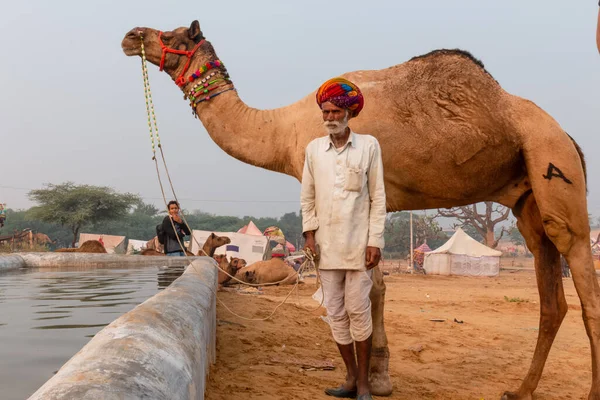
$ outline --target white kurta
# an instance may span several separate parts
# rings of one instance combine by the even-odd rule
[[[383,236],[386,213],[386,206],[381,149],[379,143],[373,136],[358,134],[351,132],[347,144],[340,149],[336,149],[329,136],[318,138],[310,142],[306,149],[302,181],[301,202],[304,232],[316,230],[315,238],[321,253],[320,269],[326,270],[331,269],[366,270],[365,261],[366,246],[384,248]]]

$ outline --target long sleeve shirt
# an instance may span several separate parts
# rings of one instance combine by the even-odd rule
[[[301,202],[304,232],[315,231],[315,239],[320,248],[320,269],[333,269],[365,270],[366,246],[372,246],[382,249],[384,245],[384,228],[386,213],[386,201],[383,174],[383,166],[380,145],[374,136],[358,134],[351,132],[347,144],[340,149],[336,149],[329,136],[318,138],[308,144],[305,154],[305,161],[302,179]]]

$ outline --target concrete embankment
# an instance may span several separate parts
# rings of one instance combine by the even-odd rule
[[[160,266],[176,267],[177,266],[187,266],[193,260],[199,259],[201,257],[179,257],[126,255],[110,254],[72,253],[41,253],[20,253],[20,257],[25,261],[25,266],[32,268],[57,267],[67,267],[75,269],[79,268],[86,269],[94,268],[98,269],[109,268],[128,268]]]
[[[0,255],[0,272],[5,271],[18,269],[26,266],[23,258],[18,255]]]
[[[207,257],[197,257],[181,276],[166,289],[117,319],[98,333],[48,381],[29,398],[32,400],[77,399],[203,399],[207,372],[210,364],[214,363],[216,348],[216,303],[217,273],[214,260]],[[159,257],[139,257],[146,260]]]

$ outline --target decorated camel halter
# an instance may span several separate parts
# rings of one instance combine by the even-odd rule
[[[180,55],[184,55],[187,57],[187,61],[181,74],[176,78],[175,83],[181,88],[186,82],[184,75],[187,71],[191,62],[192,57],[201,45],[205,43],[204,39],[197,43],[191,51],[173,49],[166,46],[163,42],[161,37],[163,32],[159,30],[158,37],[159,44],[162,50],[161,58],[159,68],[163,72],[166,54],[169,53]]]

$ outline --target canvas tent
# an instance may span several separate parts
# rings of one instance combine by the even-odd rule
[[[466,234],[462,229],[458,228],[454,235],[443,245],[437,249],[425,254],[424,267],[427,274],[438,275],[484,276],[497,276],[499,272],[500,260],[501,252],[490,248],[478,242]]]
[[[231,243],[216,249],[215,254],[225,254],[229,257],[235,257],[244,259],[248,265],[258,261],[262,261],[265,257],[265,252],[267,251],[268,237],[262,236],[252,235],[234,232],[214,232],[210,231],[192,230],[193,237],[192,241],[192,252],[196,254],[209,236],[214,233],[218,236],[224,236],[229,237]]]
[[[86,241],[91,240],[98,240],[102,239],[102,241],[107,252],[111,254],[126,254],[125,240],[125,236],[119,236],[99,234],[81,233],[79,237],[79,247]]]

